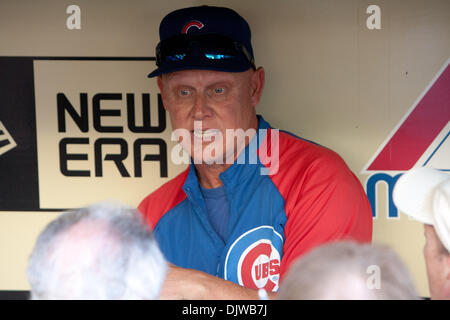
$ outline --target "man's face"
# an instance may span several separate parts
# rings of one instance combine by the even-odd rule
[[[424,253],[427,269],[428,279],[431,299],[450,299],[450,256],[443,246],[438,237],[433,226],[425,225],[425,233],[426,243],[424,249]]]
[[[203,156],[203,161],[220,161],[228,163],[230,156],[237,157],[238,147],[234,145],[234,139],[226,139],[226,129],[257,129],[257,120],[255,107],[259,102],[264,84],[264,70],[261,68],[255,71],[251,70],[237,73],[203,70],[185,70],[162,75],[158,79],[158,85],[160,89],[165,107],[169,113],[173,130],[180,129],[186,129],[189,133],[190,141],[183,141],[182,144],[196,161],[197,155]],[[223,139],[219,139],[220,133]],[[193,150],[197,145],[197,151]]]

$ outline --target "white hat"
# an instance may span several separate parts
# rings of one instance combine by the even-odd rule
[[[450,252],[450,174],[436,169],[422,167],[420,168],[412,169],[401,176],[394,187],[393,198],[395,204],[397,208],[412,218],[428,225],[433,225],[438,236],[445,248]]]

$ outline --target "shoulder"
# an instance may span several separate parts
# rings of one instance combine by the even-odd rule
[[[305,199],[314,195],[320,196],[327,192],[346,189],[350,194],[356,191],[360,194],[360,184],[358,180],[342,158],[334,151],[310,141],[300,138],[288,132],[283,131],[279,131],[278,146],[278,169],[274,175],[268,175],[284,199],[286,204],[287,214],[301,199]],[[272,149],[272,157],[274,152]]]
[[[141,201],[138,209],[142,214],[147,222],[153,229],[162,216],[186,198],[186,195],[183,190],[182,187],[188,175],[189,169],[188,168],[177,176],[164,184]]]
[[[296,136],[286,131],[279,131],[279,156],[280,168],[279,173],[281,176],[290,175],[310,176],[311,174],[318,173],[322,175],[334,175],[336,174],[351,173],[347,165],[340,155],[328,148],[311,141]]]

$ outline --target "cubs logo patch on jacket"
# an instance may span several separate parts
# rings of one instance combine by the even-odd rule
[[[219,175],[224,185],[229,206],[228,237],[225,241],[215,232],[208,219],[205,205],[194,164],[152,193],[141,202],[139,209],[152,229],[167,260],[177,266],[199,270],[250,288],[264,288],[271,291],[277,291],[282,278],[292,262],[316,246],[329,242],[341,240],[352,240],[360,242],[370,242],[372,238],[372,216],[369,202],[359,181],[339,155],[328,149],[285,132],[273,129],[262,117],[258,116],[259,124],[258,133],[232,166]],[[269,161],[270,150],[277,150],[279,156]],[[238,161],[245,156],[247,160],[254,156],[256,161]],[[250,146],[256,142],[256,149]],[[275,132],[278,139],[273,139]]]

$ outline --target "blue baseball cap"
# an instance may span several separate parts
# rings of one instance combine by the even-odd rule
[[[255,69],[253,49],[252,49],[250,28],[245,19],[232,9],[222,7],[206,6],[199,6],[180,9],[172,12],[165,16],[161,22],[159,30],[160,41],[156,49],[156,63],[158,68],[149,74],[148,77],[154,77],[166,73],[184,70],[195,69],[212,70],[230,72],[242,72],[251,68]]]

